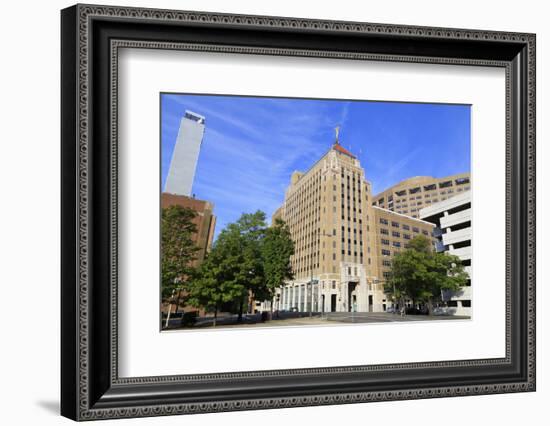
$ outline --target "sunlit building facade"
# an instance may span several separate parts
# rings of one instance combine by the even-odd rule
[[[169,171],[166,179],[164,191],[166,193],[187,196],[191,196],[194,177],[199,156],[205,129],[205,117],[190,111],[186,111],[181,120],[176,142],[172,156]]]
[[[436,178],[428,176],[417,176],[402,181],[378,194],[373,197],[373,205],[415,218],[419,218],[421,209],[435,203],[441,202],[462,192],[470,190],[470,173],[463,173],[441,178]]]
[[[328,151],[306,172],[294,172],[285,194],[284,204],[273,214],[272,221],[279,217],[288,224],[295,247],[295,254],[290,258],[295,277],[278,290],[274,300],[274,308],[304,312],[384,312],[390,303],[384,292],[384,281],[385,261],[405,246],[407,236],[416,235],[414,229],[431,237],[433,224],[380,208],[372,206],[371,184],[367,180],[358,158],[336,141]],[[392,224],[398,224],[400,236],[391,235],[386,239],[379,229],[391,229]]]

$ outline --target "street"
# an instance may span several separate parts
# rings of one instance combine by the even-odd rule
[[[341,312],[334,312],[321,314],[315,312],[311,318],[308,313],[302,313],[280,312],[278,318],[274,315],[274,319],[263,322],[261,320],[261,314],[245,314],[241,323],[237,323],[237,315],[231,315],[221,316],[217,318],[216,328],[245,328],[295,326],[320,325],[336,325],[340,323],[379,323],[402,322],[427,321],[441,321],[470,319],[470,317],[437,315],[432,316],[426,315],[406,315],[402,317],[400,314],[395,314],[383,312],[375,313]],[[194,326],[186,327],[179,327],[179,320],[173,320],[170,324],[170,329],[186,329],[213,328],[213,317],[204,317],[198,319]]]

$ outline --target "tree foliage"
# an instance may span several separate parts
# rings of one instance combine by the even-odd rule
[[[405,250],[395,255],[392,261],[392,267],[390,275],[385,287],[386,293],[390,294],[403,305],[406,298],[410,299],[414,302],[424,302],[429,306],[430,312],[434,302],[442,299],[442,291],[458,291],[461,286],[465,285],[468,278],[460,259],[456,256],[441,252],[435,252],[432,248],[430,240],[422,236],[418,236],[412,239]]]
[[[287,280],[293,279],[294,276],[290,262],[290,258],[294,253],[295,249],[293,240],[291,238],[290,230],[284,221],[280,219],[276,219],[273,225],[266,230],[265,237],[262,246],[262,254],[264,267],[265,281],[265,285],[268,296],[266,299],[272,299],[276,290]]]
[[[161,218],[161,277],[162,296],[164,300],[168,299],[174,292],[184,289],[186,283],[194,272],[193,262],[196,258],[196,254],[199,249],[193,241],[193,236],[197,233],[197,228],[193,220],[197,214],[194,210],[176,205],[162,209]]]
[[[261,249],[266,230],[265,213],[259,211],[244,214],[234,223],[229,224],[219,235],[204,263],[200,267],[196,278],[189,287],[189,304],[198,307],[204,307],[212,311],[216,314],[222,304],[232,302],[241,316],[250,296],[253,295],[263,297],[265,293],[264,268]]]

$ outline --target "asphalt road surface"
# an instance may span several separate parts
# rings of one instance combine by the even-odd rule
[[[400,314],[384,313],[363,313],[341,312],[331,312],[333,313],[315,314],[311,317],[306,313],[294,314],[292,316],[281,314],[279,317],[269,321],[261,322],[261,314],[245,315],[242,323],[237,323],[236,315],[218,318],[216,328],[245,328],[295,326],[320,325],[337,325],[343,323],[385,323],[396,322],[441,321],[470,319],[469,317],[459,316],[447,316],[409,315],[401,316]],[[199,319],[195,325],[191,327],[187,327],[184,329],[193,329],[212,328],[212,319],[209,317]],[[180,329],[177,323],[171,321],[171,329]]]

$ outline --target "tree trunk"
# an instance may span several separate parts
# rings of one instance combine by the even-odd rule
[[[244,302],[242,298],[240,301],[239,307],[239,311],[238,315],[237,322],[240,323],[242,322],[243,310],[243,304]]]
[[[217,319],[218,308],[216,304],[215,308],[213,324],[213,327],[216,327]]]
[[[182,289],[178,290],[176,301],[176,308],[174,313],[177,314],[178,312],[179,307],[181,298],[181,290]]]
[[[428,303],[428,315],[431,316],[433,315],[433,299],[431,298],[429,298]]]

